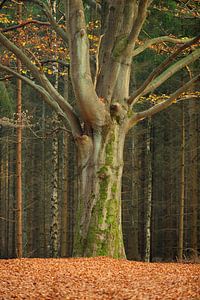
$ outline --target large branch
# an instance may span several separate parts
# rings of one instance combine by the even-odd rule
[[[67,118],[65,114],[63,112],[59,106],[51,97],[45,89],[38,85],[32,80],[26,77],[11,69],[11,68],[4,65],[0,63],[0,69],[9,73],[20,79],[26,83],[37,91],[44,97],[46,102],[56,111],[56,113],[66,120],[67,120]]]
[[[21,49],[20,49],[13,43],[8,39],[7,39],[5,35],[3,35],[0,31],[0,43],[6,48],[16,55],[16,57],[20,59],[20,60],[31,72],[35,78],[39,81],[41,80],[41,75],[38,69],[31,61],[22,51]]]
[[[16,56],[27,68],[41,85],[51,96],[54,100],[54,101],[58,103],[61,108],[66,114],[68,117],[71,126],[77,128],[77,122],[79,123],[78,119],[73,109],[69,103],[64,99],[52,85],[43,72],[39,70],[23,52],[13,43],[9,40],[0,32],[0,41],[4,47],[5,47],[9,50],[16,55]]]
[[[42,95],[46,103],[51,106],[54,110],[61,118],[64,122],[65,124],[66,122],[70,125],[74,137],[79,136],[82,134],[82,130],[78,119],[73,112],[68,112],[67,114],[63,111],[59,105],[49,93],[41,86],[37,84],[32,80],[22,75],[8,67],[0,63],[0,69],[9,73],[24,81],[26,83]]]
[[[138,9],[137,16],[133,24],[132,29],[128,38],[127,45],[125,51],[125,53],[132,54],[132,50],[139,35],[145,21],[146,20],[147,10],[150,4],[150,1],[148,0],[140,0],[138,5]]]
[[[127,127],[131,128],[134,125],[140,121],[157,113],[165,109],[171,105],[179,96],[190,88],[196,81],[200,80],[200,74],[198,75],[189,81],[176,91],[166,100],[165,100],[158,104],[144,111],[136,113],[133,116],[130,120],[129,122],[129,126]]]
[[[108,1],[107,4],[108,6],[105,10],[103,18],[105,19],[104,29],[104,33],[101,40],[100,44],[99,51],[97,58],[97,71],[96,75],[97,79],[96,86],[97,86],[96,90],[98,95],[105,98],[110,103],[120,68],[120,63],[121,57],[120,57],[122,50],[124,42],[124,34],[125,32],[123,27],[125,27],[124,22],[124,18],[125,2],[127,1],[121,0],[117,1]],[[129,10],[129,13],[132,17],[132,14]],[[126,22],[129,18],[131,17],[127,17]],[[125,42],[127,38],[126,36]],[[107,16],[104,15],[107,14]]]
[[[153,82],[149,84],[145,90],[144,90],[140,96],[140,97],[145,95],[148,93],[153,91],[157,88],[173,75],[180,70],[191,63],[197,60],[200,56],[200,48],[198,48],[198,49],[192,52],[191,54],[174,64],[170,67],[154,80],[153,81]]]
[[[72,81],[77,102],[83,120],[87,122],[94,127],[97,126],[101,126],[105,124],[105,116],[106,112],[104,103],[100,102],[95,91],[94,86],[92,80],[90,69],[89,54],[89,44],[87,35],[83,4],[81,0],[69,0],[69,20],[68,20],[70,47],[70,54],[71,62],[70,64]]]
[[[165,60],[155,69],[153,71],[144,82],[138,90],[136,90],[136,92],[130,96],[127,102],[131,105],[131,104],[135,104],[141,96],[145,94],[147,89],[150,85],[154,78],[160,74],[178,55],[180,53],[192,45],[199,41],[200,37],[200,35],[186,43],[178,49],[171,55]],[[162,81],[161,84],[163,83]]]
[[[168,43],[180,44],[188,42],[192,40],[193,39],[187,38],[189,39],[173,38],[169,36],[160,36],[162,37],[153,38],[144,42],[144,44],[135,49],[132,53],[133,58],[145,50],[153,45],[161,43],[169,42]]]

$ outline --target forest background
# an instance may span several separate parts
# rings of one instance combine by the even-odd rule
[[[77,165],[77,153],[70,130],[63,127],[62,123],[36,92],[26,84],[11,76],[2,72],[0,86],[0,258],[10,258],[19,256],[28,257],[69,257],[73,256],[74,230],[77,219],[78,196],[77,191],[77,175],[80,171]],[[141,122],[128,132],[125,143],[122,194],[122,228],[126,255],[127,259],[154,261],[168,261],[186,258],[198,258],[200,246],[200,164],[199,133],[200,127],[199,116],[200,112],[199,85],[195,84],[184,97],[185,101],[178,101],[169,108]],[[70,73],[70,59],[59,37],[51,29],[48,22],[38,6],[27,2],[2,1],[0,13],[1,31],[21,48],[25,48],[32,58],[41,62],[46,75],[60,93],[65,95],[70,103],[74,106],[74,97]],[[185,39],[198,36],[200,26],[200,10],[198,1],[154,1],[142,31],[137,42],[140,47],[147,39],[162,36]],[[150,72],[179,47],[181,43],[175,44],[163,42],[146,49],[135,58],[131,74],[130,90],[133,91],[139,87]],[[176,73],[154,93],[145,98],[140,98],[136,110],[147,109],[166,98],[172,92],[194,76],[199,68],[199,60]],[[99,4],[93,4],[94,1],[83,1],[87,25],[91,57],[95,58],[99,46],[101,34]],[[30,77],[34,81],[28,70],[21,65],[14,55],[1,46],[1,63],[20,69],[23,75]],[[52,13],[62,26],[63,20],[62,5],[54,1],[49,1]],[[198,46],[194,45],[180,55],[188,54]],[[17,100],[22,102],[21,112]],[[22,245],[18,243],[22,233]],[[19,255],[19,246],[23,247]]]

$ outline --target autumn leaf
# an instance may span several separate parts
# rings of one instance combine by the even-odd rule
[[[94,258],[47,259],[29,259],[1,260],[0,269],[1,278],[0,283],[0,299],[41,299],[56,300],[66,299],[109,300],[153,299],[161,300],[168,299],[184,299],[186,300],[199,299],[200,291],[200,264],[162,263],[150,263],[138,262],[101,257]]]

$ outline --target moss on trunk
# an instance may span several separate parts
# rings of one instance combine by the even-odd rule
[[[81,196],[79,200],[79,206],[77,216],[75,233],[74,254],[76,256],[109,256],[117,258],[125,256],[122,233],[121,216],[121,180],[123,164],[122,162],[123,156],[122,158],[124,139],[124,135],[118,124],[113,124],[106,136],[102,136],[102,143],[97,162],[95,168],[92,164],[87,166],[87,168],[84,172],[84,176],[87,176],[87,180],[85,190],[80,190],[79,193]],[[82,189],[83,185],[80,183],[78,188]]]

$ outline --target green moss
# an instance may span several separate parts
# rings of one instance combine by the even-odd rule
[[[106,136],[105,159],[105,164],[100,167],[97,172],[97,178],[99,186],[98,194],[91,194],[90,199],[91,200],[95,198],[95,205],[93,208],[92,215],[89,226],[89,230],[85,241],[81,239],[80,232],[80,221],[82,212],[83,214],[83,202],[79,207],[77,224],[76,224],[78,233],[76,237],[76,247],[79,247],[80,251],[77,252],[88,256],[99,255],[104,256],[108,255],[112,255],[117,258],[122,256],[119,252],[123,252],[122,239],[122,235],[119,226],[120,201],[117,197],[117,179],[118,169],[113,168],[115,145],[116,132],[113,128],[113,132],[109,132],[109,136]],[[115,180],[111,177],[112,172]]]
[[[119,37],[118,37],[113,50],[112,54],[114,58],[116,58],[120,56],[122,52],[125,48],[127,46],[128,40],[127,35],[123,35]]]
[[[97,172],[97,173],[100,179],[103,175],[104,175],[108,173],[108,167],[106,166],[104,166],[100,168]]]
[[[114,148],[115,136],[114,131],[111,135],[109,143],[107,143],[106,148],[106,154],[105,163],[108,165],[112,165],[113,161],[114,152]]]
[[[134,113],[132,109],[129,109],[127,113],[127,115],[129,118],[132,117]]]
[[[112,194],[114,194],[114,196],[117,190],[117,185],[118,184],[114,183],[111,188]]]

